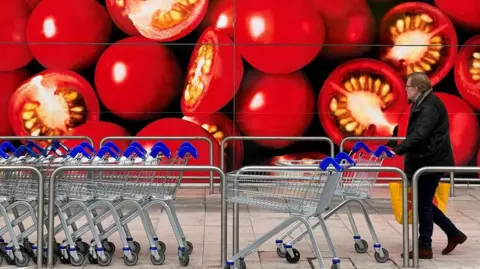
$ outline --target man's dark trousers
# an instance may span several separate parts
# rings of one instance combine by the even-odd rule
[[[419,243],[422,248],[431,249],[432,243],[433,225],[434,223],[440,227],[444,231],[448,237],[452,237],[458,235],[459,231],[453,223],[444,215],[442,211],[433,204],[433,199],[441,178],[441,175],[435,174],[425,174],[419,178],[418,182],[419,212]]]

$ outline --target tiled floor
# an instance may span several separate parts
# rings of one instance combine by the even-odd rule
[[[388,188],[377,187],[373,193],[373,199],[368,202],[368,209],[381,243],[390,253],[390,260],[383,264],[377,263],[373,257],[372,241],[362,216],[358,212],[358,208],[354,209],[354,215],[361,234],[369,243],[370,247],[367,254],[357,254],[354,249],[351,229],[346,214],[342,211],[326,221],[341,259],[341,268],[401,268],[402,262],[400,255],[402,251],[402,226],[396,222],[392,214]],[[220,268],[220,198],[219,194],[209,195],[206,189],[184,189],[179,190],[176,205],[178,216],[188,240],[194,243],[194,250],[190,258],[190,264],[185,268]],[[446,244],[446,237],[437,226],[434,232],[434,260],[420,261],[420,268],[480,268],[480,250],[476,250],[480,243],[480,188],[456,188],[456,197],[449,199],[447,215],[469,236],[467,243],[458,247],[451,255],[443,256],[439,253]],[[181,268],[176,255],[177,244],[167,217],[159,211],[158,207],[154,207],[150,210],[158,237],[167,244],[166,261],[161,267],[152,265],[147,253],[148,245],[140,220],[136,218],[129,227],[135,239],[142,245],[141,258],[135,268]],[[318,263],[314,260],[309,241],[303,240],[295,246],[301,253],[301,260],[296,264],[290,264],[276,255],[276,247],[273,239],[245,258],[248,269],[305,268],[318,268]],[[246,246],[285,218],[287,214],[275,213],[260,209],[241,207],[240,226],[240,248]],[[111,268],[127,267],[122,260],[121,246],[118,235],[114,234],[110,239],[118,246]],[[325,261],[329,267],[331,256],[320,228],[316,229],[317,235]],[[99,267],[86,262],[85,267]],[[231,245],[231,229],[229,228],[229,242]],[[64,236],[58,235],[57,240],[62,240]],[[89,240],[91,235],[87,234],[84,238]],[[57,267],[64,267],[58,263]],[[30,266],[35,266],[31,261]]]

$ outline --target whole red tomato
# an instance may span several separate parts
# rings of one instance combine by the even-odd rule
[[[78,70],[86,69],[94,65],[101,53],[106,47],[103,43],[108,42],[111,31],[111,22],[105,9],[95,0],[70,1],[58,0],[42,0],[33,11],[28,22],[27,29],[27,40],[31,51],[38,62],[47,68],[56,68]]]
[[[117,27],[125,33],[132,36],[136,36],[140,34],[128,16],[127,5],[127,0],[106,0],[106,6],[111,18]]]
[[[232,41],[226,34],[217,29],[209,27],[205,31],[200,37],[191,57],[187,73],[187,77],[181,100],[181,107],[184,114],[189,115],[200,113],[212,113],[218,111],[229,102],[237,92],[243,76],[243,63],[240,54],[236,51]]]
[[[294,73],[283,75],[271,75],[258,72],[251,72],[245,77],[243,85],[236,98],[236,122],[244,135],[249,136],[302,136],[309,126],[313,118],[315,103],[313,90],[309,82],[302,72],[300,71]],[[282,148],[290,145],[294,141],[274,140],[257,140],[256,142],[266,147],[273,148]]]
[[[196,124],[186,120],[175,118],[165,118],[153,122],[142,129],[137,135],[138,137],[145,136],[166,136],[170,137],[179,136],[196,136],[208,138],[213,144],[214,162],[214,166],[220,167],[220,146],[213,136],[206,130]],[[195,147],[198,153],[199,157],[198,159],[190,159],[187,165],[210,165],[210,146],[206,141],[200,140],[190,140],[189,142]],[[175,153],[184,140],[159,140],[162,142],[174,153]],[[139,140],[138,142],[142,144],[147,150],[151,148],[153,144],[160,141],[152,140]],[[186,172],[185,176],[206,176],[210,174],[207,172]],[[200,182],[197,178],[194,182]]]
[[[13,131],[10,125],[8,114],[8,107],[9,101],[15,90],[19,87],[21,83],[29,77],[28,71],[24,69],[18,69],[18,70],[6,72],[0,72],[0,123],[0,136],[9,136],[13,135]]]
[[[103,138],[110,136],[131,136],[124,128],[116,124],[108,122],[98,121],[93,121],[78,126],[64,134],[67,136],[86,136],[92,139],[94,143],[94,148],[98,150],[100,147],[100,143]],[[114,142],[122,152],[129,146],[129,141],[123,140],[115,140]],[[82,140],[72,140],[70,139],[62,141],[67,147],[72,148],[82,142],[85,142]]]
[[[238,128],[232,121],[232,120],[225,115],[220,113],[215,113],[206,115],[202,114],[191,117],[186,116],[182,119],[193,122],[200,126],[206,130],[217,140],[219,145],[221,145],[221,143],[226,137],[235,136],[239,136],[241,135]],[[225,150],[224,154],[225,158],[225,167],[228,169],[225,171],[231,171],[235,169],[239,169],[243,162],[244,149],[243,146],[243,141],[239,140],[232,140],[232,142],[225,142]]]
[[[116,0],[117,3],[107,2],[107,6],[109,6],[112,14],[120,28],[128,33],[133,33],[132,24],[141,35],[150,39],[164,42],[177,40],[185,36],[194,30],[200,23],[206,13],[209,0],[178,0],[174,1],[170,0]]]
[[[454,72],[455,83],[459,92],[464,99],[477,110],[480,110],[480,35],[476,35],[468,40],[461,49],[455,61]]]
[[[327,134],[338,146],[345,137],[354,136],[391,136],[394,128],[397,124],[401,113],[408,105],[408,101],[403,80],[395,70],[386,64],[372,59],[359,59],[349,61],[339,66],[330,74],[320,90],[318,101],[318,112],[321,124]],[[355,142],[349,140],[344,146],[347,151],[352,148]],[[377,145],[380,141],[366,143],[373,146]]]
[[[2,0],[0,3],[0,10],[4,11],[0,17],[0,72],[5,71],[12,71],[25,66],[34,58],[30,51],[26,42],[26,30],[28,19],[33,8],[24,0]]]
[[[315,5],[325,23],[326,33],[325,40],[325,44],[335,44],[330,46],[325,46],[321,53],[330,58],[346,58],[357,57],[370,50],[369,44],[373,44],[375,33],[375,21],[372,13],[367,3],[363,0],[338,0],[333,2],[330,0],[314,0]]]
[[[102,55],[97,64],[95,72],[95,83],[100,100],[112,113],[122,118],[130,120],[145,120],[159,116],[155,113],[163,112],[177,94],[179,90],[181,71],[175,58],[169,48],[143,37],[131,37],[122,40],[109,47]],[[139,47],[138,43],[145,44]]]
[[[15,135],[22,136],[53,136],[62,135],[74,128],[86,122],[98,120],[99,116],[99,104],[94,91],[90,84],[82,77],[73,71],[50,69],[42,72],[24,81],[14,93],[10,99],[8,107],[8,115],[10,123]]]
[[[210,26],[221,30],[227,34],[230,38],[234,39],[234,0],[211,0],[206,14],[204,19],[200,25],[198,29],[202,32]]]
[[[478,146],[479,126],[477,118],[472,108],[464,101],[459,97],[449,94],[436,92],[435,95],[439,97],[446,107],[449,116],[450,132],[450,137],[453,149],[455,165],[459,166],[466,165],[473,157],[476,152]],[[405,136],[408,124],[409,113],[404,113],[399,123],[398,134],[400,136]]]
[[[435,0],[435,4],[452,19],[453,22],[462,28],[471,31],[480,31],[480,19],[479,15],[480,9],[480,2],[475,0],[460,0],[456,1],[446,0]]]
[[[276,74],[284,74],[296,71],[302,68],[313,60],[321,50],[324,42],[325,34],[325,26],[322,19],[315,10],[313,3],[308,0],[296,0],[294,4],[289,0],[243,0],[236,2],[236,15],[235,40],[242,55],[247,62],[257,69],[267,73]]]
[[[447,15],[437,8],[429,4],[418,2],[408,2],[397,5],[385,14],[382,20],[379,33],[380,35],[380,45],[387,45],[380,48],[380,59],[394,67],[404,77],[413,72],[425,72],[429,75],[432,85],[436,84],[444,78],[453,66],[454,60],[457,53],[457,35],[454,27]]]

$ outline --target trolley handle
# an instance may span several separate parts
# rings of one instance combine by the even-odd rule
[[[199,158],[197,150],[190,144],[191,143],[185,142],[189,144],[182,143],[183,146],[180,146],[177,152],[177,156],[182,159],[185,158],[185,157],[187,153],[191,155],[193,158],[197,159]]]
[[[392,152],[385,146],[381,145],[375,150],[374,155],[378,158],[382,156],[382,155],[386,155],[387,157],[392,158],[393,156]]]
[[[339,171],[343,171],[343,167],[337,162],[336,162],[334,158],[330,157],[327,157],[320,163],[319,168],[324,171],[326,171],[331,164],[335,169],[335,170]]]
[[[120,149],[118,148],[116,144],[110,141],[106,143],[105,143],[103,147],[107,147],[113,150],[117,154],[121,153]]]
[[[355,153],[356,153],[362,150],[370,154],[373,154],[372,150],[364,143],[364,142],[360,141],[356,143],[355,144],[352,149],[352,152]]]
[[[125,151],[123,155],[124,157],[128,158],[134,153],[139,157],[143,159],[144,157],[144,153],[142,152],[137,148],[133,146],[129,146]]]
[[[54,151],[55,149],[55,151],[60,148],[61,148],[66,152],[70,151],[70,149],[64,144],[57,140],[53,140],[52,143],[52,147]]]
[[[5,153],[5,150],[7,150],[13,153],[17,150],[16,149],[11,142],[7,141],[5,141],[0,144],[0,147],[3,153]]]
[[[3,149],[4,148],[0,149],[0,157],[4,159],[8,159],[9,158],[8,154],[5,153]]]
[[[129,147],[134,147],[136,148],[144,154],[148,153],[146,152],[148,151],[137,142],[135,141],[131,143],[130,143]]]
[[[37,158],[40,156],[31,149],[23,145],[19,146],[21,147],[18,147],[14,154],[14,156],[18,158],[19,157],[24,156],[22,155],[27,154],[35,158]]]
[[[97,157],[101,158],[105,157],[103,156],[108,153],[111,156],[116,159],[118,159],[118,157],[116,153],[112,151],[112,149],[106,146],[101,147],[97,154]]]
[[[83,142],[81,142],[78,146],[82,147],[84,149],[88,149],[93,155],[95,152],[95,150],[93,146],[89,143],[85,141]]]
[[[54,140],[51,145],[47,146],[42,152],[42,156],[46,157],[49,153],[54,152],[58,156],[65,157],[63,156],[68,155],[69,150],[70,151],[68,147],[59,141],[58,140]],[[65,155],[63,155],[59,148],[61,148],[65,151]]]
[[[26,143],[26,148],[27,148],[32,151],[36,150],[39,153],[36,155],[41,154],[42,154],[44,150],[45,149],[41,147],[41,146],[34,142],[30,140],[27,140]]]
[[[334,160],[339,163],[343,162],[341,161],[346,161],[350,166],[354,166],[355,165],[355,161],[350,158],[345,152],[341,152],[336,155]]]
[[[179,149],[185,147],[189,147],[195,149],[195,148],[190,142],[186,141],[184,141],[179,147]]]
[[[75,158],[78,154],[82,154],[84,157],[88,158],[89,156],[89,155],[82,146],[77,146],[75,147],[69,152],[69,156],[73,158]]]
[[[156,143],[159,144],[152,148],[152,149],[150,153],[150,156],[154,158],[156,158],[157,157],[159,153],[163,153],[161,154],[169,159],[173,156],[171,156],[171,151],[162,143]]]
[[[152,149],[158,146],[164,147],[168,149],[170,152],[170,150],[164,143],[159,141],[160,142],[156,142],[152,147]]]

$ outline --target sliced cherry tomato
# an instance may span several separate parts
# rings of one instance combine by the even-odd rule
[[[243,75],[243,63],[240,54],[236,51],[232,41],[226,34],[217,29],[209,27],[201,36],[193,52],[187,73],[187,77],[181,100],[181,107],[184,114],[191,115],[198,113],[211,113],[216,112],[228,103],[238,91]]]
[[[471,105],[477,110],[480,111],[480,35],[476,35],[468,40],[461,49],[455,61],[454,73],[455,83],[460,95]]]
[[[283,75],[271,75],[258,72],[250,72],[245,78],[244,83],[236,98],[236,122],[245,136],[302,136],[306,131],[312,121],[315,107],[314,96],[313,90],[309,82],[302,72],[299,71],[294,73]],[[256,142],[265,147],[274,148],[283,148],[293,143],[293,141],[275,140],[257,140]]]
[[[53,136],[62,135],[74,128],[89,121],[99,120],[99,104],[94,91],[90,84],[82,77],[76,73],[68,70],[60,70],[50,69],[42,72],[26,80],[14,93],[9,101],[8,112],[10,123],[15,134],[19,136]]]
[[[471,159],[473,158],[478,146],[478,139],[480,130],[477,118],[472,108],[464,101],[459,97],[449,94],[436,92],[435,94],[441,99],[445,106],[449,115],[450,133],[450,137],[453,148],[455,165],[460,166],[468,164]],[[405,136],[407,127],[408,125],[409,113],[403,113],[399,123],[398,134],[400,136]]]
[[[380,44],[388,46],[382,46],[380,50],[380,58],[385,62],[392,66],[404,77],[413,72],[425,72],[429,75],[432,85],[436,84],[444,78],[452,67],[457,53],[457,37],[454,26],[446,14],[437,8],[428,4],[417,2],[407,2],[396,6],[392,9],[383,17],[380,28]]]
[[[296,0],[294,4],[289,0],[242,0],[236,2],[236,13],[235,40],[242,55],[247,62],[257,69],[267,73],[276,74],[284,74],[296,71],[302,68],[313,60],[321,50],[324,42],[325,34],[325,26],[322,19],[315,10],[313,3],[309,0]]]
[[[18,69],[18,70],[6,72],[0,72],[0,123],[0,136],[9,136],[13,135],[13,131],[10,125],[8,114],[8,107],[9,101],[11,97],[15,91],[29,76],[29,72],[24,69]]]
[[[221,143],[226,137],[235,136],[241,136],[238,128],[232,121],[232,120],[225,115],[220,113],[213,113],[215,114],[203,115],[203,114],[190,117],[186,116],[182,119],[193,122],[200,126],[206,130],[218,141],[219,145],[221,145]],[[228,169],[225,171],[231,171],[240,168],[243,162],[244,149],[243,146],[243,141],[239,140],[234,140],[231,142],[226,142],[224,156],[225,154],[225,167]]]
[[[376,60],[368,59],[358,59],[349,61],[339,66],[330,74],[320,90],[318,101],[318,112],[321,124],[327,134],[338,146],[344,138],[350,136],[391,136],[394,128],[397,124],[401,113],[408,105],[408,101],[403,80],[395,70],[386,64]],[[347,151],[351,149],[355,142],[349,140],[344,146]],[[379,141],[373,141],[366,144],[373,145],[378,145]]]
[[[227,34],[230,38],[234,39],[234,0],[210,0],[210,3],[206,15],[199,28],[200,31],[202,32],[210,26],[221,30]]]
[[[333,2],[330,0],[314,0],[317,10],[321,15],[325,22],[326,32],[325,43],[334,45],[324,47],[322,52],[326,57],[333,58],[346,58],[357,57],[370,50],[372,46],[366,44],[373,44],[375,33],[375,21],[372,13],[367,3],[363,0],[338,0]]]
[[[95,72],[95,83],[100,100],[112,113],[122,118],[130,120],[144,120],[157,117],[159,112],[163,112],[179,92],[180,79],[181,73],[180,68],[172,52],[165,46],[143,37],[131,37],[119,41],[108,48],[102,55],[97,64]],[[146,44],[141,46],[135,45],[139,43]]]
[[[208,0],[129,0],[125,2],[126,4],[126,14],[135,27],[140,33],[143,36],[153,40],[165,42],[178,40],[191,32],[200,24],[206,13],[208,6]],[[130,22],[122,19],[120,24],[130,29]]]
[[[450,0],[435,0],[435,3],[438,7],[440,9],[448,15],[454,23],[464,29],[472,31],[480,31],[480,18],[479,14],[480,10],[480,2],[476,0],[458,0],[454,1]]]
[[[138,137],[145,136],[167,136],[171,137],[176,136],[199,136],[208,138],[213,144],[214,162],[214,166],[220,167],[220,146],[214,137],[207,131],[196,124],[186,120],[175,118],[166,118],[155,121],[143,128],[137,135]],[[195,147],[198,153],[199,157],[198,159],[191,158],[188,163],[188,165],[210,165],[210,146],[206,141],[200,140],[190,140],[189,142]],[[162,141],[174,154],[184,141],[184,140],[164,140]],[[148,150],[152,147],[154,143],[159,142],[154,140],[139,140],[138,142]],[[185,172],[185,176],[208,176],[209,172]],[[208,180],[204,180],[194,179],[193,182],[208,182]],[[188,181],[182,180],[182,182],[192,182]]]
[[[103,138],[110,136],[132,136],[124,128],[116,124],[108,122],[100,121],[93,121],[78,126],[71,130],[64,135],[69,136],[86,136],[92,139],[94,143],[94,148],[98,150],[100,147],[100,143]],[[115,140],[114,142],[122,152],[129,146],[129,141],[123,140]],[[64,140],[63,142],[67,147],[72,148],[85,140],[70,140]]]
[[[28,19],[33,8],[24,0],[2,0],[0,3],[0,10],[2,10],[2,16],[0,16],[0,43],[2,43],[0,46],[0,72],[5,71],[12,71],[25,66],[34,58],[26,42],[26,30]]]
[[[101,44],[108,42],[111,31],[111,22],[107,12],[96,0],[69,1],[57,0],[42,0],[36,7],[32,13],[28,22],[27,29],[27,40],[31,51],[38,62],[47,68],[56,68],[78,70],[82,70],[93,66],[103,50],[108,46]]]
[[[106,0],[106,6],[111,18],[117,27],[125,33],[132,36],[136,36],[140,34],[128,16],[127,5],[127,0]]]

